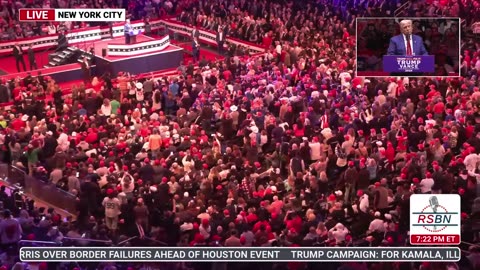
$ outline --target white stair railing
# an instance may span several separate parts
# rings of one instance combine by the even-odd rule
[[[409,7],[410,9],[411,3],[410,1],[407,1],[394,11],[394,17],[399,17],[397,16],[403,15],[404,11],[405,12]]]

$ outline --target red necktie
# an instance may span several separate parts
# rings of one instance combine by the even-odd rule
[[[411,44],[409,39],[407,39],[407,55],[410,56],[412,55],[412,51]]]

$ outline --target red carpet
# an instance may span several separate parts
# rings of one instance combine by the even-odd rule
[[[215,53],[210,49],[205,48],[205,46],[202,46],[200,50],[200,59],[202,59],[204,55],[205,56],[207,60],[215,61],[216,59],[220,59],[224,57],[222,56],[221,56],[215,52]],[[180,42],[172,40],[170,40],[171,43],[186,50],[187,51],[192,52],[192,43],[187,41],[188,42]],[[184,63],[188,63],[188,62],[193,60],[192,56],[185,54],[184,57]]]

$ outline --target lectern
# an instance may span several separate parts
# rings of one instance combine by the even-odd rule
[[[136,37],[143,32],[140,30],[130,30],[129,34],[130,36],[130,44],[135,44],[136,42]]]

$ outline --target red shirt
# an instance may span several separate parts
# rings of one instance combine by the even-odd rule
[[[435,90],[433,90],[429,91],[429,93],[427,94],[427,98],[431,98],[439,94],[439,92]]]
[[[288,221],[287,222],[286,227],[287,225],[287,229],[291,229],[293,228],[298,233],[300,233],[302,229],[302,219],[298,216],[293,219]]]
[[[170,144],[170,138],[164,138],[162,142],[162,145],[166,148],[168,148]]]
[[[225,81],[229,81],[231,77],[232,74],[231,73],[229,70],[227,70],[223,72],[223,74]]]
[[[387,147],[386,152],[386,156],[387,160],[391,163],[394,161],[395,157],[395,149],[394,151],[393,147]]]
[[[286,55],[286,51],[282,50],[281,53],[280,58],[281,62],[284,62],[285,60]]]
[[[143,137],[147,137],[149,134],[149,129],[147,128],[142,128],[140,131],[140,135]]]
[[[444,112],[445,108],[445,107],[443,102],[439,102],[435,104],[433,108],[433,112],[437,114],[442,114]]]
[[[116,146],[118,150],[122,150],[126,148],[127,148],[127,146],[126,142],[121,142],[117,143],[117,146]]]
[[[262,42],[265,49],[267,49],[271,46],[272,42],[272,38],[271,37],[267,35],[267,36],[263,38],[263,42]]]
[[[18,87],[16,88],[14,88],[12,92],[13,97],[14,99],[20,95],[20,93],[21,89]]]
[[[473,135],[474,130],[474,126],[469,125],[469,126],[466,127],[465,130],[466,135],[467,139],[471,138]]]
[[[305,131],[305,129],[303,128],[301,129],[295,128],[294,133],[296,137],[304,137]]]
[[[91,132],[86,136],[85,141],[90,144],[96,143],[98,140],[98,134],[95,132]]]
[[[12,129],[16,131],[20,131],[21,128],[25,128],[26,127],[26,123],[20,119],[17,119],[11,122]]]

